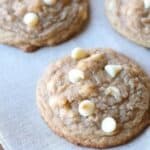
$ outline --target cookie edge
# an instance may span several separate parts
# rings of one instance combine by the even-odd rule
[[[113,29],[118,32],[121,36],[127,39],[127,40],[139,45],[144,47],[150,49],[150,42],[145,42],[144,40],[136,39],[134,38],[136,37],[131,36],[133,35],[129,33],[129,34],[124,30],[123,29],[120,24],[120,22],[116,24],[113,20],[111,16],[109,15],[108,4],[109,3],[108,0],[105,0],[105,5],[104,3],[105,7],[105,16],[107,16],[108,20],[110,23]]]

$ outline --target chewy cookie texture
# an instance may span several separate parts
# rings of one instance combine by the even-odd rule
[[[38,83],[37,92],[37,103],[42,116],[49,126],[55,133],[73,143],[84,146],[100,148],[110,147],[126,143],[134,138],[146,128],[150,123],[150,79],[137,64],[125,56],[113,51],[109,49],[103,49],[85,50],[81,48],[75,48],[72,52],[71,56],[66,57],[49,66],[46,72]]]
[[[0,14],[1,12],[0,21],[0,43],[12,45],[20,48],[26,51],[33,51],[43,46],[52,45],[58,44],[68,39],[69,39],[77,33],[81,31],[81,30],[85,25],[88,19],[88,0],[2,0],[0,3]]]
[[[150,48],[150,0],[109,0],[105,0],[105,3],[106,13],[108,17],[110,22],[115,29],[124,36],[136,43],[148,48]]]

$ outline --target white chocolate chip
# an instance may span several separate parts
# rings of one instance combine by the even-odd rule
[[[122,71],[122,66],[120,65],[107,65],[105,66],[105,70],[112,78],[116,77],[117,74],[120,73],[121,69]]]
[[[115,97],[116,100],[117,98],[117,101],[120,97],[120,92],[118,88],[112,86],[108,87],[105,91],[106,96],[107,95],[111,95]]]
[[[34,27],[38,24],[39,20],[39,18],[37,14],[32,12],[30,12],[26,14],[25,15],[23,19],[23,21],[27,26],[31,27]]]
[[[82,101],[79,105],[79,109],[78,109],[81,116],[86,116],[84,117],[92,115],[94,111],[95,107],[95,104],[92,102],[88,100],[86,100]]]
[[[54,88],[54,83],[55,82],[51,81],[47,83],[47,90],[50,91]]]
[[[110,2],[109,1],[109,6],[108,7],[109,11],[114,11],[116,8],[116,0],[109,0]]]
[[[111,133],[116,130],[117,126],[116,120],[114,118],[110,117],[105,117],[107,118],[104,118],[103,122],[102,120],[101,129],[106,133]]]
[[[87,57],[89,54],[81,48],[75,48],[72,52],[72,58],[76,60],[77,60]]]
[[[104,58],[104,54],[98,53],[91,55],[91,57],[87,58],[92,61],[97,61],[105,59]]]
[[[57,1],[58,0],[43,0],[46,5],[55,5]]]
[[[51,108],[55,108],[58,104],[58,98],[56,97],[51,97],[49,100],[49,105]]]
[[[150,8],[150,0],[144,0],[144,5],[145,9],[146,9]]]
[[[126,15],[129,16],[131,16],[133,14],[133,10],[129,9],[126,11]]]
[[[69,81],[73,83],[79,82],[80,80],[84,79],[84,72],[78,69],[72,69],[69,73]]]

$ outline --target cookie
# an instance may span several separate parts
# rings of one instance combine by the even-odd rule
[[[80,48],[75,48],[70,56],[64,58],[49,66],[46,72],[38,83],[37,90],[37,104],[42,116],[49,126],[55,133],[73,143],[84,146],[102,148],[110,147],[126,143],[134,138],[146,128],[150,123],[150,79],[137,64],[125,56],[113,51],[109,49],[98,49],[86,51]]]
[[[145,47],[150,48],[150,1],[148,0],[105,0],[105,4],[106,14],[108,17],[110,22],[115,30],[116,30],[121,34],[132,41]]]
[[[0,43],[11,45],[18,47],[26,51],[32,51],[38,49],[39,47],[58,44],[68,39],[69,39],[77,33],[80,32],[85,25],[88,19],[88,0],[20,0],[2,0],[0,3],[0,14],[1,12],[0,21]]]

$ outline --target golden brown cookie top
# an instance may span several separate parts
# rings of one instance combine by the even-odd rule
[[[117,27],[117,30],[128,37],[128,38],[133,40],[146,46],[146,47],[150,47],[150,1],[148,0],[106,0],[106,9],[108,16],[111,21],[111,22],[116,29]]]
[[[114,135],[119,136],[123,133],[126,134],[126,130],[130,130],[139,126],[140,123],[144,121],[146,126],[150,118],[148,118],[150,107],[150,92],[149,94],[150,86],[150,81],[148,77],[135,63],[124,56],[115,52],[111,50],[102,50],[86,51],[80,48],[73,49],[73,51],[71,56],[58,61],[54,64],[49,67],[46,76],[44,76],[43,81],[45,85],[45,90],[44,92],[47,98],[45,99],[49,106],[52,112],[53,116],[57,118],[65,126],[77,134],[83,130],[85,131],[81,135],[95,133],[93,136],[99,137],[100,136],[110,136]]]
[[[9,0],[5,0],[1,2],[0,10],[3,15],[2,14],[0,18],[1,22],[4,22],[6,26],[9,25],[10,21],[13,21],[14,25],[14,28],[12,29],[17,30],[17,28],[15,29],[15,25],[18,25],[18,28],[20,28],[25,31],[27,31],[30,29],[27,27],[34,27],[36,28],[36,31],[41,29],[44,28],[58,24],[57,23],[57,22],[60,24],[67,19],[71,21],[76,15],[78,13],[82,12],[83,5],[85,2],[85,0],[81,2],[80,0],[71,0],[73,1],[67,0],[20,0],[15,0],[13,1]],[[28,25],[28,20],[32,19],[34,20],[35,18],[31,16],[31,19],[30,16],[24,22],[24,18],[28,13],[32,13],[36,15],[38,19],[38,22],[34,25],[33,26],[29,23]],[[87,17],[83,15],[85,14],[80,14],[84,17]],[[32,28],[32,32],[34,29]],[[3,25],[0,26],[4,27]]]
[[[0,2],[0,14],[1,12],[0,21],[0,30],[5,33],[6,39],[4,38],[0,39],[0,43],[6,43],[20,47],[24,47],[24,49],[29,46],[40,47],[44,45],[52,45],[57,44],[72,37],[72,36],[80,31],[84,26],[88,19],[88,0],[12,0],[4,0]]]

